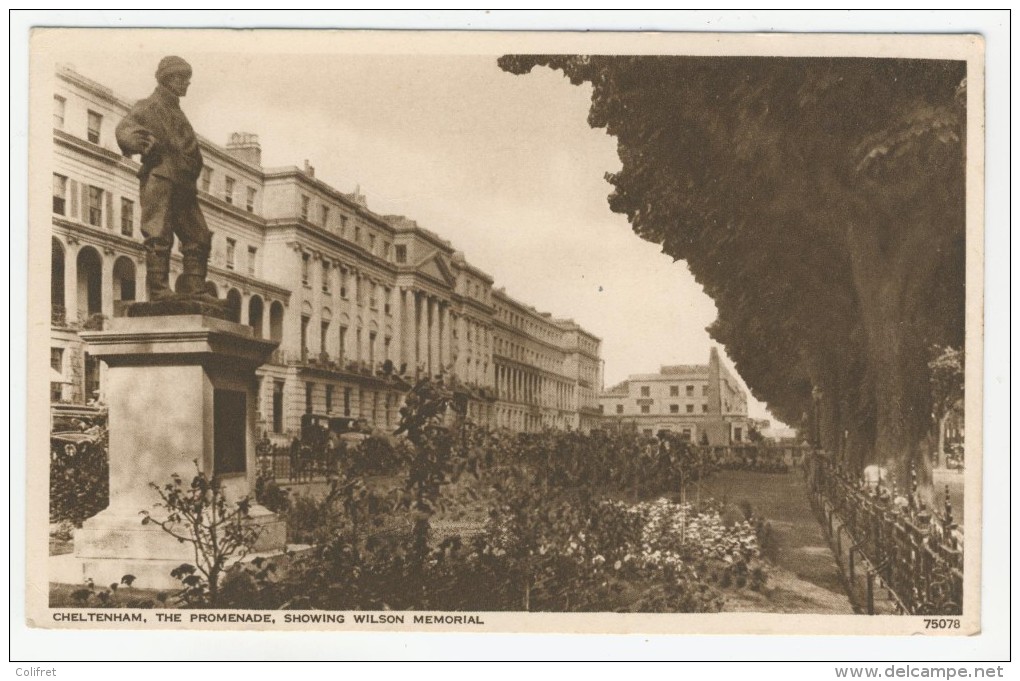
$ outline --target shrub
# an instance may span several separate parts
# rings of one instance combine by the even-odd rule
[[[95,428],[77,443],[73,443],[63,438],[51,438],[50,481],[50,522],[69,521],[80,527],[83,521],[109,506],[109,482],[108,431],[104,428]]]

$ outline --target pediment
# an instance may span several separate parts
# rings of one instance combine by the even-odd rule
[[[450,287],[454,287],[455,279],[449,267],[444,261],[437,251],[420,263],[416,269],[418,274],[431,278]]]

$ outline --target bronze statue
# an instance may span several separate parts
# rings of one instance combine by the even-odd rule
[[[183,273],[178,285],[178,292],[182,297],[215,300],[206,293],[205,284],[211,236],[198,203],[196,183],[203,167],[203,159],[196,134],[179,105],[179,99],[187,94],[193,69],[183,58],[168,55],[160,61],[156,73],[157,86],[152,95],[137,102],[115,130],[118,143],[124,155],[141,154],[142,167],[138,174],[140,180],[141,226],[146,254],[146,285],[149,301],[160,301],[176,298],[169,284],[169,258],[175,235],[180,239],[183,258]]]

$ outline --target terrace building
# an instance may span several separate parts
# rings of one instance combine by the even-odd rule
[[[407,217],[380,215],[370,210],[360,190],[344,193],[317,178],[313,165],[263,168],[259,136],[238,131],[222,146],[200,137],[205,166],[199,181],[199,201],[213,235],[208,280],[217,295],[228,300],[234,319],[251,327],[255,335],[281,343],[270,362],[259,369],[259,428],[280,442],[298,431],[303,413],[364,417],[373,425],[390,430],[396,425],[403,396],[417,377],[442,375],[454,378],[470,392],[469,416],[478,423],[521,430],[554,427],[591,428],[596,410],[594,394],[599,365],[599,340],[572,322],[551,319],[493,290],[493,277],[471,265],[450,243]],[[82,404],[103,398],[105,365],[89,355],[77,332],[101,328],[108,319],[121,314],[126,303],[145,298],[145,260],[140,231],[137,162],[120,154],[113,132],[131,104],[103,86],[65,67],[57,71],[53,116],[51,328],[51,402]],[[171,262],[171,282],[182,272],[181,255],[175,248]]]
[[[747,411],[747,396],[737,380],[720,360],[717,349],[712,347],[707,365],[682,365],[662,366],[658,374],[636,374],[601,394],[599,398],[605,425],[615,428],[633,428],[649,436],[664,430],[679,434],[693,442],[714,445],[725,445],[747,442],[751,423]]]

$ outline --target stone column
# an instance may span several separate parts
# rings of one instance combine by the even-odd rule
[[[429,372],[430,376],[434,376],[439,373],[440,369],[439,352],[439,324],[438,301],[435,297],[429,297],[429,333],[428,337],[429,359]]]
[[[270,322],[271,316],[270,312],[271,308],[272,300],[268,298],[263,300],[262,331],[261,338],[265,339],[269,339],[271,334],[271,326]]]
[[[113,270],[116,254],[112,248],[105,248],[103,254],[101,268],[101,312],[108,320],[114,316],[114,293]]]
[[[428,340],[427,336],[428,330],[428,315],[426,294],[420,292],[416,292],[416,313],[417,339],[415,365],[416,371],[426,375],[428,374]]]
[[[457,344],[458,348],[457,352],[456,373],[462,380],[466,379],[465,373],[466,364],[466,360],[468,349],[466,337],[466,317],[462,314],[456,318],[457,338]]]
[[[391,361],[393,362],[395,371],[399,371],[400,366],[403,360],[403,350],[402,346],[403,340],[404,311],[403,298],[403,290],[399,287],[394,287],[391,293],[393,298],[391,305],[391,311],[393,318],[393,334],[391,340]]]
[[[242,291],[240,318],[240,323],[246,326],[250,325],[249,308],[251,297],[250,293]]]
[[[65,250],[64,265],[64,295],[65,319],[69,325],[78,321],[78,282],[77,259],[79,246],[76,240],[68,239]]]
[[[449,304],[448,302],[444,308],[443,326],[444,340],[446,350],[444,362],[450,366],[451,372],[454,368],[456,353],[453,341],[453,322]]]

